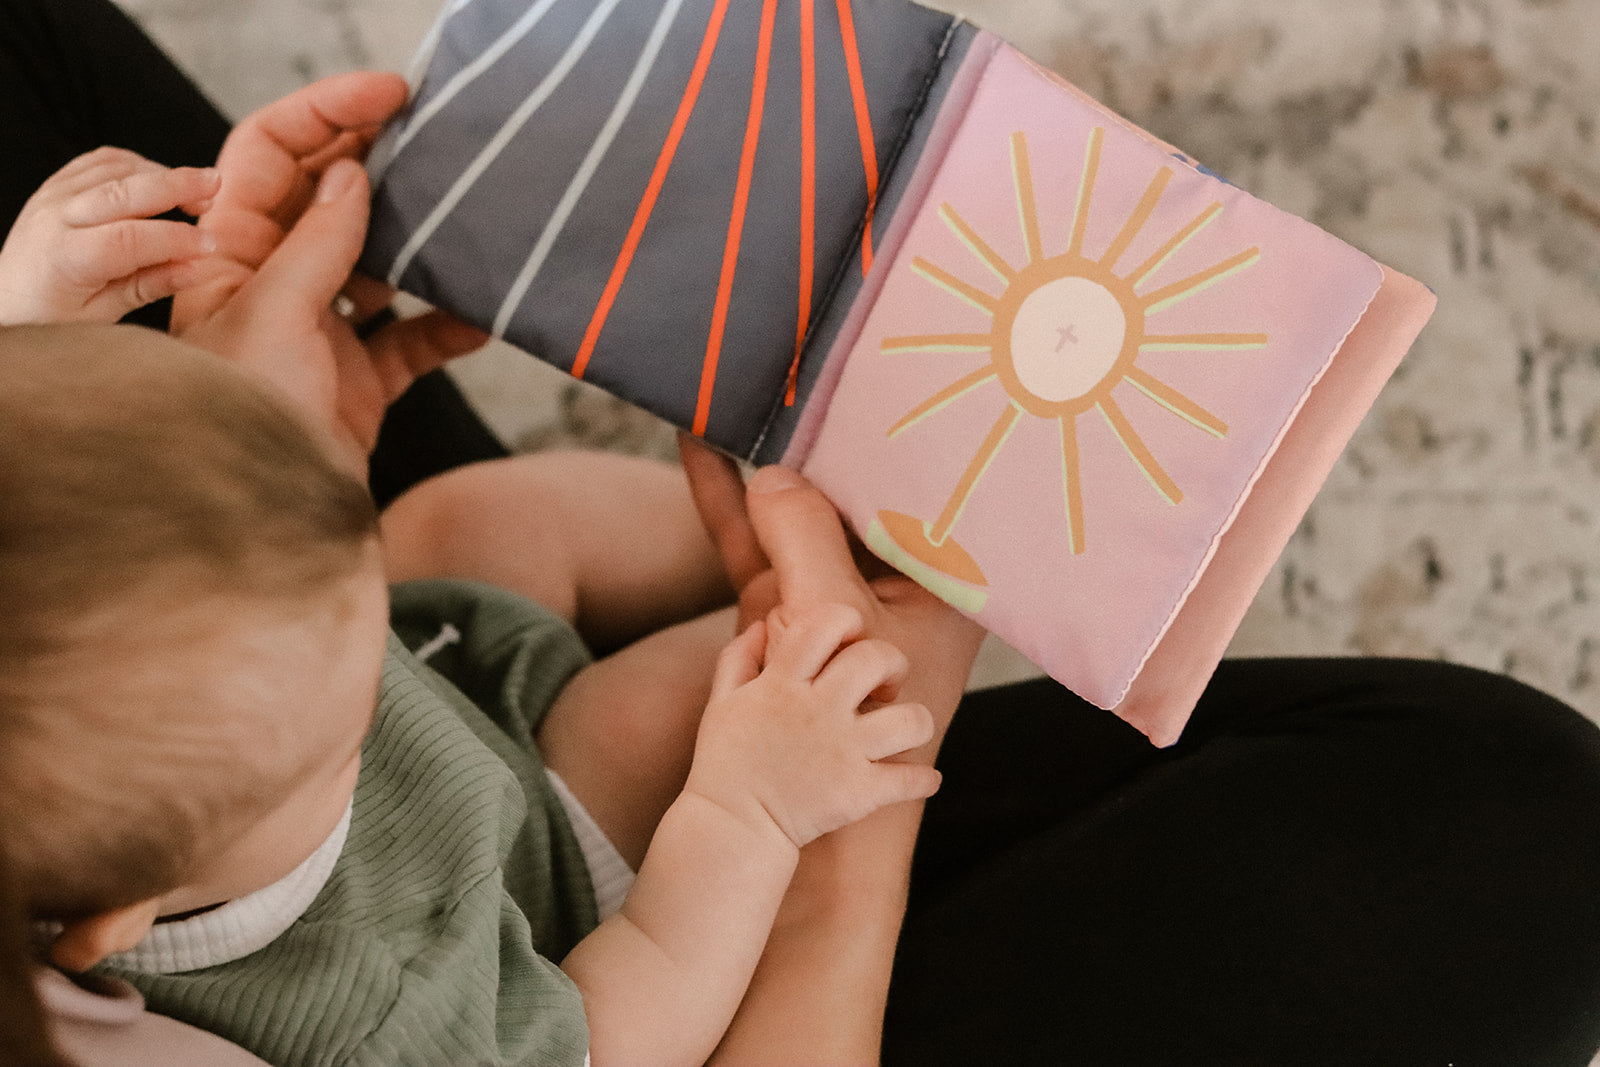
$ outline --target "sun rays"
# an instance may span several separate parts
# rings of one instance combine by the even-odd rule
[[[1054,256],[1046,249],[1027,138],[1020,130],[1011,137],[1011,160],[1018,224],[1027,260],[1019,264],[1009,260],[948,202],[939,206],[938,217],[989,277],[980,285],[925,257],[914,257],[909,268],[929,284],[990,318],[991,330],[889,337],[880,346],[887,355],[984,354],[989,360],[918,404],[887,430],[891,439],[997,382],[1008,400],[960,477],[940,516],[928,522],[888,510],[879,513],[879,527],[901,551],[941,574],[973,586],[986,585],[980,568],[951,536],[972,495],[1024,416],[1053,421],[1059,428],[1063,507],[1071,553],[1081,554],[1088,548],[1078,418],[1096,411],[1143,476],[1165,501],[1180,504],[1184,493],[1134,427],[1115,392],[1124,385],[1213,438],[1227,437],[1228,422],[1136,362],[1146,352],[1179,350],[1217,352],[1262,348],[1269,338],[1261,332],[1165,333],[1150,329],[1152,319],[1257,264],[1260,248],[1249,248],[1165,285],[1155,281],[1170,260],[1222,213],[1220,201],[1207,205],[1132,269],[1118,274],[1118,266],[1151,221],[1174,173],[1169,166],[1157,171],[1109,244],[1096,256],[1085,250],[1106,132],[1097,126],[1088,137],[1067,250]]]
[[[767,104],[779,0],[763,0],[747,117],[724,246],[722,264],[704,355],[691,433],[703,437],[707,431],[735,285]],[[819,265],[816,259],[817,228],[818,82],[818,0],[799,0],[800,111],[798,309],[793,355],[785,388],[785,404],[795,405],[801,358],[811,325]],[[695,109],[717,46],[730,0],[718,0],[712,10],[693,71],[626,238],[575,357],[570,374],[582,380],[638,250]],[[852,0],[835,0],[839,42],[843,55],[866,192],[866,210],[861,226],[859,258],[864,277],[873,263],[873,225],[879,193],[880,172]]]

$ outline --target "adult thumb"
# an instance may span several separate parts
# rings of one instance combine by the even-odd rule
[[[257,280],[262,295],[287,311],[307,310],[317,314],[328,307],[344,286],[361,253],[365,240],[370,210],[368,181],[363,167],[351,159],[339,159],[330,164],[321,177],[314,200],[260,270]]]
[[[759,543],[776,572],[783,602],[796,607],[816,602],[840,602],[866,609],[872,598],[852,556],[839,513],[823,494],[796,472],[782,467],[767,467],[757,472],[748,485],[747,498],[749,517]]]

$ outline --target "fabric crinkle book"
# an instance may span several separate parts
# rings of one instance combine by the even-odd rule
[[[822,488],[871,550],[997,634],[1082,697],[1123,717],[1160,745],[1175,741],[1241,618],[1349,438],[1433,310],[1432,293],[1321,230],[1241,191],[967,21],[898,0],[452,0],[418,54],[413,98],[373,149],[374,220],[362,268],[753,463],[791,465]]]

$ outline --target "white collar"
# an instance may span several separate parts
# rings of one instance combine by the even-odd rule
[[[275,940],[305,913],[327,882],[343,848],[350,826],[350,805],[332,833],[307,860],[280,881],[188,919],[155,925],[145,939],[132,949],[111,955],[104,961],[107,966],[149,974],[169,974],[201,969],[234,961],[255,952]]]

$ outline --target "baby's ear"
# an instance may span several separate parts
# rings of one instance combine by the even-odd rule
[[[63,970],[74,973],[86,971],[114,953],[131,949],[140,943],[150,931],[159,913],[160,900],[152,899],[66,923],[60,935],[52,944],[50,954],[52,962]]]

